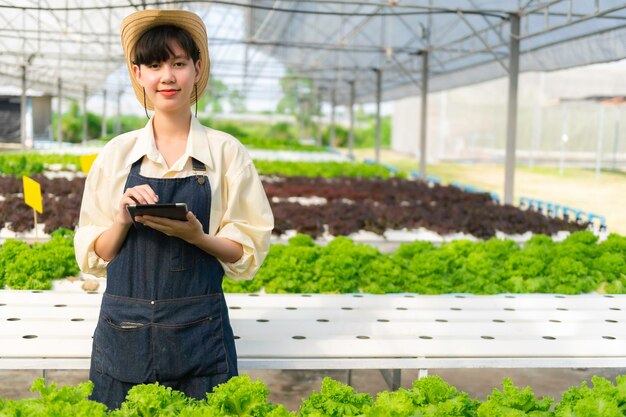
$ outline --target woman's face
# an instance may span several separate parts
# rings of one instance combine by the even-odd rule
[[[153,63],[145,65],[134,65],[133,68],[136,79],[145,90],[146,97],[151,100],[156,111],[167,112],[179,111],[183,109],[189,110],[191,96],[194,92],[194,85],[200,78],[201,61],[194,62],[180,46],[177,42],[173,42],[169,45],[174,54],[166,61]]]

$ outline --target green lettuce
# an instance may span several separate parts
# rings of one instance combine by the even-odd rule
[[[7,400],[0,403],[0,417],[69,417],[73,416],[90,417],[103,417],[107,415],[107,409],[106,405],[93,401],[87,399],[93,389],[92,382],[82,383],[75,387],[71,386],[64,386],[58,389],[56,384],[46,385],[44,378],[38,378],[32,383],[31,392],[38,392],[41,398],[33,398],[18,400]]]
[[[114,417],[150,417],[154,416],[165,417],[171,417],[178,416],[180,412],[186,408],[192,399],[188,399],[184,393],[162,385],[157,382],[152,384],[142,384],[132,387],[128,392],[125,400],[119,409],[112,412],[110,415]]]
[[[573,387],[569,389],[564,393],[560,402],[556,405],[554,415],[556,417],[622,417],[626,415],[626,376],[618,376],[616,379],[616,386],[606,379],[595,375],[592,379],[593,387],[589,388],[584,380],[579,387]]]
[[[554,400],[548,396],[541,399],[536,398],[531,388],[527,387],[520,389],[514,385],[510,378],[505,378],[502,383],[502,391],[495,389],[485,402],[481,403],[477,411],[478,417],[522,417],[526,416],[533,417],[551,417],[553,414],[549,410]]]
[[[372,405],[373,401],[372,397],[368,394],[364,393],[356,393],[352,387],[351,387],[327,377],[323,379],[320,392],[314,392],[302,402],[299,412],[299,417],[333,417],[360,416]]]

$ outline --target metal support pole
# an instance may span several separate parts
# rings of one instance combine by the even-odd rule
[[[377,68],[374,69],[376,76],[376,119],[375,142],[375,159],[376,163],[380,163],[381,132],[381,114],[380,116],[381,108],[382,84],[382,70]]]
[[[83,91],[82,110],[83,114],[82,135],[82,143],[86,145],[88,133],[88,128],[87,105],[87,87],[85,84],[83,87]]]
[[[354,158],[353,152],[354,142],[354,123],[355,119],[354,114],[355,90],[355,81],[349,81],[350,87],[350,104],[349,109],[350,121],[350,125],[348,143],[348,158]]]
[[[101,132],[101,137],[106,137],[108,132],[107,131],[107,93],[106,89],[103,89],[103,102],[102,111]]]
[[[22,64],[22,90],[20,108],[20,138],[22,151],[26,149],[27,131],[26,121],[27,103],[26,91],[27,87],[26,76],[26,66]]]
[[[395,391],[399,389],[401,384],[401,369],[381,369],[379,370],[387,385],[390,390]]]
[[[336,120],[335,122],[336,114],[336,89],[337,88],[333,87],[332,94],[331,113],[330,132],[329,143],[330,147],[334,148],[336,144],[335,143],[336,139],[335,134],[336,136],[335,126]]]
[[[63,98],[62,93],[62,80],[60,77],[58,80],[57,109],[57,139],[59,147],[61,147],[63,139],[62,134],[62,102]]]
[[[421,51],[422,59],[422,75],[421,84],[422,88],[421,95],[421,104],[420,127],[420,160],[419,167],[420,177],[425,180],[427,175],[426,168],[427,160],[426,156],[427,148],[427,122],[428,88],[428,81],[429,55],[428,51]]]
[[[505,169],[504,204],[513,204],[515,163],[517,119],[518,101],[517,97],[518,93],[519,63],[519,52],[520,44],[519,40],[520,28],[520,17],[514,14],[510,14],[510,24],[511,28],[509,50],[509,78],[508,101],[507,124],[507,135],[505,159]]]

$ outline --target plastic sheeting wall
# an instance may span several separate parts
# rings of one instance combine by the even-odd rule
[[[543,162],[558,162],[563,151],[567,156],[567,164],[594,164],[599,151],[605,168],[626,162],[626,105],[609,105],[585,98],[602,96],[607,97],[626,95],[626,83],[623,76],[626,66],[617,64],[582,68],[548,73],[524,73],[520,77],[518,121],[517,158],[518,163],[532,164]],[[446,160],[468,160],[499,161],[503,158],[506,136],[506,78],[429,95],[428,130],[428,163]],[[412,97],[395,102],[393,115],[392,150],[418,155],[420,97]],[[563,134],[567,135],[567,142],[563,142]]]

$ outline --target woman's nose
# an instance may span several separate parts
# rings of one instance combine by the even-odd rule
[[[162,70],[161,78],[161,82],[166,83],[170,83],[174,81],[175,81],[174,74],[172,69],[170,65],[163,65]]]

